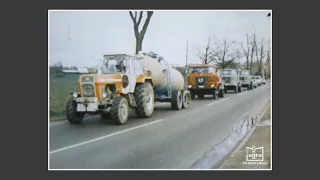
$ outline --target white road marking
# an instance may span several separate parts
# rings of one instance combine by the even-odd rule
[[[207,104],[206,106],[210,106],[219,102],[221,102],[230,98],[224,98],[224,99],[217,101],[216,101],[212,103]]]
[[[59,152],[73,148],[77,147],[93,142],[101,140],[107,138],[123,133],[136,129],[149,125],[157,123],[162,121],[165,119],[159,119],[159,120],[148,123],[138,126],[130,128],[114,133],[103,136],[90,140],[79,143],[69,146],[55,150],[51,151],[50,154],[58,153]]]

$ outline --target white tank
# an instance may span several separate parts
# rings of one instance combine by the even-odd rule
[[[153,86],[154,88],[159,85],[160,85],[160,89],[163,89],[167,87],[167,77],[166,72],[162,71],[166,69],[166,67],[164,63],[168,63],[164,61],[159,62],[157,58],[153,58],[147,55],[143,55],[141,60],[140,58],[140,60],[142,68],[144,71],[150,71],[153,82]],[[169,67],[170,71],[170,78],[171,82],[172,90],[183,90],[184,84],[184,79],[181,73],[176,69]]]

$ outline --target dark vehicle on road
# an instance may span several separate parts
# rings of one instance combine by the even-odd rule
[[[242,87],[246,87],[248,91],[249,90],[252,90],[253,86],[253,82],[252,77],[249,71],[247,70],[241,70],[239,73],[242,86]]]
[[[221,72],[221,77],[224,83],[224,90],[226,94],[228,90],[234,90],[235,93],[241,92],[242,91],[241,82],[239,78],[238,70],[236,69],[222,69]]]

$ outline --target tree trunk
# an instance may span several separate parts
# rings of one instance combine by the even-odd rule
[[[141,38],[136,37],[136,52],[134,53],[138,54],[138,52],[142,50],[142,45],[143,39]]]

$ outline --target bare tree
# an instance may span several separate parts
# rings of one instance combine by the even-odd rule
[[[251,57],[250,58],[250,72],[252,72],[252,68],[253,62],[254,52],[256,51],[257,45],[257,40],[256,33],[253,33],[253,34],[250,41],[251,50],[250,53]]]
[[[241,41],[241,45],[243,52],[243,53],[246,58],[246,68],[248,71],[249,67],[249,63],[250,47],[250,39],[248,33],[246,33],[246,49],[244,46],[242,42]]]
[[[208,64],[209,62],[212,58],[212,51],[213,45],[211,37],[209,36],[207,41],[206,44],[207,45],[201,46],[196,46],[195,44],[196,52],[197,50],[196,55],[200,60],[201,58],[202,63],[204,64]]]
[[[145,21],[141,31],[139,33],[139,26],[141,22],[143,15],[143,11],[140,11],[139,16],[138,18],[137,15],[137,11],[134,12],[135,16],[130,10],[129,13],[129,14],[133,22],[134,27],[134,31],[136,40],[136,49],[135,53],[137,54],[138,52],[142,50],[142,43],[146,32],[152,16],[153,15],[153,11],[147,11],[147,17]]]
[[[210,62],[215,62],[219,64],[220,68],[225,68],[233,64],[237,59],[241,58],[241,53],[239,49],[238,50],[236,41],[226,40],[228,39],[222,39],[224,40],[220,41],[219,40],[214,43],[214,47],[212,50],[212,56],[209,61]]]
[[[265,42],[264,38],[263,40],[262,38],[258,45],[257,46],[256,52],[258,67],[258,71],[259,75],[263,75],[260,73],[262,72],[263,64],[263,60],[266,55],[266,52],[264,48]]]

